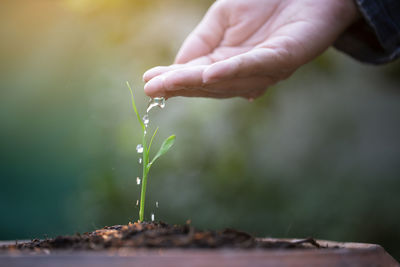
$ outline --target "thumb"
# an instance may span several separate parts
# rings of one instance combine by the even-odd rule
[[[215,49],[223,39],[225,29],[224,25],[225,21],[224,9],[220,7],[219,1],[216,1],[210,8],[202,20],[189,36],[185,40],[178,53],[175,60],[175,63],[180,64],[186,63],[190,61],[199,57],[207,55]]]

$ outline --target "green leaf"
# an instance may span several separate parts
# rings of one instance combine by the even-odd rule
[[[133,91],[130,86],[129,82],[127,81],[126,83],[130,91],[132,104],[133,109],[137,116],[137,118],[142,127],[143,131],[145,131],[145,126],[137,110],[137,108],[135,104],[133,93]]]
[[[161,146],[159,150],[151,162],[150,161],[149,167],[161,156],[167,152],[172,146],[174,143],[176,137],[175,135],[171,135],[171,136],[164,140],[164,141]]]
[[[148,151],[150,151],[152,143],[153,143],[153,140],[159,128],[160,127],[157,127],[153,134],[153,136],[152,136],[149,144]]]

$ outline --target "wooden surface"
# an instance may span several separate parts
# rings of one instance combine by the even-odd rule
[[[0,252],[0,267],[34,267],[38,266],[77,267],[102,267],[109,266],[118,267],[139,266],[143,267],[158,266],[172,267],[191,266],[197,267],[210,266],[270,266],[279,267],[288,266],[292,267],[303,266],[321,266],[332,267],[343,266],[366,267],[370,266],[379,267],[390,267],[400,266],[397,262],[378,245],[354,243],[339,243],[328,241],[317,241],[322,245],[330,247],[337,247],[341,248],[323,249],[271,250],[251,249],[247,250],[223,249],[210,250],[202,249],[129,249],[125,248],[112,251],[92,252],[60,251],[54,252],[46,251],[39,254],[32,252],[28,253],[12,252]]]

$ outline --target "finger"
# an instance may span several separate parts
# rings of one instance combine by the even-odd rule
[[[168,98],[177,96],[194,97],[222,98],[242,97],[248,99],[254,99],[264,94],[265,90],[271,85],[275,82],[267,77],[253,77],[251,78],[239,78],[231,80],[219,82],[214,84],[204,85],[201,87],[193,87],[171,91],[166,91],[166,97]]]
[[[170,71],[184,67],[184,65],[180,64],[172,64],[174,65],[166,66],[158,66],[150,69],[146,71],[143,75],[143,80],[146,82],[150,81],[150,80],[156,76],[160,75],[169,71]]]
[[[175,59],[175,63],[186,63],[194,59],[208,54],[214,50],[222,40],[224,35],[224,26],[225,16],[223,11],[224,9],[220,8],[220,1],[216,1],[210,8],[202,20],[192,33],[187,37],[179,51]]]
[[[262,48],[258,48],[250,51],[215,63],[211,65],[204,71],[203,78],[205,83],[213,83],[230,79],[257,76],[265,76],[276,77],[278,78],[283,76],[289,72],[288,65],[289,56],[282,52],[282,53],[276,49]]]
[[[187,94],[196,96],[198,91],[201,97],[205,94],[200,89],[208,91],[213,91],[214,95],[222,94],[223,97],[244,96],[250,95],[248,92],[247,88],[253,89],[253,87],[261,85],[263,88],[274,83],[277,79],[269,75],[257,75],[243,78],[239,77],[237,78],[221,79],[216,82],[204,82],[205,78],[204,77],[206,72],[210,67],[206,65],[201,65],[197,66],[187,66],[170,71],[157,76],[150,80],[144,87],[145,93],[151,97],[156,97],[172,95],[172,96],[179,95],[179,93],[171,93],[171,91],[176,91],[184,89],[195,91]]]
[[[191,61],[185,64],[175,64],[168,66],[158,66],[148,70],[143,74],[143,81],[148,82],[155,77],[162,74],[175,70],[186,68],[191,66],[202,65],[207,65],[212,63],[209,58],[210,57],[204,56],[199,58],[198,58]]]
[[[203,65],[209,65],[216,62],[244,53],[249,51],[250,47],[223,47],[215,49],[212,53],[192,60],[184,64],[175,64],[168,66],[158,66],[150,69],[146,71],[143,75],[143,81],[147,82],[157,76],[173,70],[176,70],[188,67],[188,66]]]
[[[170,71],[155,77],[145,84],[144,90],[147,95],[151,97],[165,96],[167,91],[175,91],[180,89],[193,88],[200,88],[203,84],[202,75],[206,67],[204,64],[199,66],[191,66]]]
[[[198,65],[208,65],[214,62],[211,58],[210,56],[203,56],[199,58],[197,58],[185,64],[173,64],[169,66],[157,66],[146,71],[143,75],[143,81],[148,82],[155,77],[162,74],[172,71]],[[214,58],[218,59],[222,57],[217,56]]]
[[[146,71],[143,75],[143,80],[146,82],[150,81],[150,80],[159,75],[166,73],[170,71],[186,68],[191,66],[202,65],[208,65],[214,62],[214,60],[211,60],[211,56],[202,56],[184,64],[173,64],[169,66],[157,66],[153,68]],[[217,60],[223,57],[221,56],[215,55],[215,59]],[[222,58],[224,59],[229,56],[229,54],[225,56]]]

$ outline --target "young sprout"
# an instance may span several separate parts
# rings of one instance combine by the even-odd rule
[[[137,151],[142,154],[141,162],[143,168],[141,184],[142,184],[141,190],[140,201],[139,218],[139,222],[142,222],[144,219],[145,197],[146,192],[147,180],[148,174],[151,167],[158,158],[164,154],[171,148],[174,143],[175,139],[175,135],[172,135],[165,139],[160,148],[156,154],[150,162],[149,157],[149,153],[155,136],[158,130],[158,126],[154,132],[147,147],[147,143],[146,136],[147,128],[149,121],[147,113],[142,119],[139,114],[136,107],[134,99],[133,92],[128,82],[127,81],[127,85],[131,93],[132,107],[142,128],[142,144],[137,146]],[[150,110],[148,108],[147,112]]]

